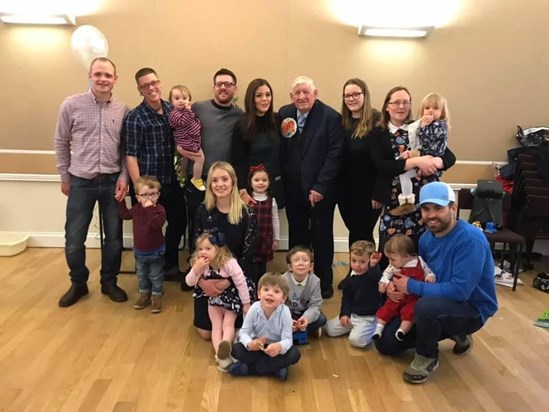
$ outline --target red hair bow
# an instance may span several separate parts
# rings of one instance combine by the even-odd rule
[[[259,165],[251,166],[250,167],[250,172],[249,170],[250,175],[256,172],[261,171],[266,171],[266,167],[262,164],[257,164]]]

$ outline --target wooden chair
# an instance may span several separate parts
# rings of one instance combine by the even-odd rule
[[[525,237],[506,227],[505,221],[499,231],[492,233],[483,232],[490,245],[493,255],[496,251],[501,252],[501,261],[500,266],[503,271],[505,256],[509,256],[510,268],[513,275],[513,283],[512,290],[515,291],[518,279],[521,258],[526,242]],[[458,196],[458,218],[461,210],[471,210],[473,202],[473,195],[469,189],[460,189]],[[511,208],[511,196],[506,193],[503,199],[503,211],[508,212]],[[496,250],[496,244],[502,244],[504,249]]]
[[[538,239],[549,239],[549,195],[547,187],[535,187],[525,187],[523,196],[519,205],[513,206],[513,230],[523,236],[526,240],[526,265],[529,266],[534,243]]]

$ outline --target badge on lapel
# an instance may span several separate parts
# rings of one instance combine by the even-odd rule
[[[280,127],[280,132],[282,136],[286,138],[290,138],[296,134],[297,130],[297,123],[294,118],[288,117],[283,120]]]

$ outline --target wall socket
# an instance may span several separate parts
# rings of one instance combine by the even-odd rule
[[[492,161],[492,166],[494,170],[494,174],[496,177],[499,176],[501,167],[502,167],[508,163],[504,162],[498,162],[494,161],[493,163]]]

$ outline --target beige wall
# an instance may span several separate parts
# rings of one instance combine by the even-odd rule
[[[233,0],[191,1],[112,0],[99,2],[103,7],[95,15],[77,17],[77,25],[93,24],[107,36],[110,48],[109,56],[117,63],[120,77],[115,91],[118,97],[132,107],[140,100],[134,85],[133,75],[141,66],[151,66],[157,69],[166,90],[175,83],[188,84],[197,100],[211,97],[211,74],[223,65],[234,70],[239,79],[241,101],[248,82],[255,77],[265,77],[273,83],[276,107],[288,101],[287,91],[292,78],[305,73],[315,79],[322,100],[339,109],[342,83],[350,77],[363,77],[370,85],[374,106],[379,107],[387,90],[398,83],[408,86],[417,102],[429,91],[437,90],[448,97],[452,115],[451,146],[460,160],[503,160],[506,149],[515,145],[513,138],[516,123],[524,126],[547,125],[549,55],[547,51],[549,2],[542,0],[462,0],[455,19],[446,26],[436,29],[426,40],[386,40],[359,38],[355,28],[340,21],[334,12],[334,4],[348,4],[343,0]],[[58,105],[65,96],[83,91],[87,88],[86,70],[71,53],[69,39],[75,27],[26,27],[0,24],[0,81],[2,85],[0,119],[0,149],[22,149],[51,150]],[[55,173],[53,158],[38,160],[31,156],[0,153],[0,173]]]

